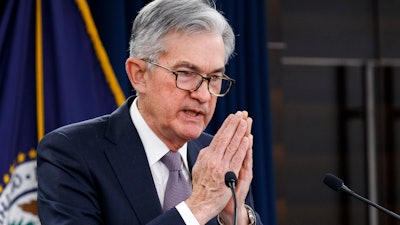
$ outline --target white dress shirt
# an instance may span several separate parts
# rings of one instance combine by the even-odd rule
[[[140,113],[137,106],[137,99],[140,97],[137,97],[132,104],[130,108],[130,115],[135,126],[137,130],[144,147],[157,192],[161,205],[163,205],[165,191],[169,175],[169,171],[167,167],[160,161],[163,156],[169,151],[168,147],[160,140],[147,124]],[[186,202],[182,202],[176,206],[176,208],[187,225],[188,224],[199,224],[195,217],[185,203]],[[187,143],[186,143],[178,150],[181,155],[183,163],[182,167],[182,172],[186,179],[191,183],[188,166],[187,157]]]

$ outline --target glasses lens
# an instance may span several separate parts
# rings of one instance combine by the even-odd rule
[[[225,95],[229,90],[231,86],[231,81],[229,80],[223,79],[219,77],[220,78],[215,78],[210,80],[209,86],[209,90],[212,94],[219,95]]]
[[[201,75],[194,73],[186,71],[177,71],[176,84],[176,86],[180,89],[189,91],[193,91],[197,90],[202,83],[203,82],[203,78]],[[208,88],[211,94],[218,96],[222,96],[226,94],[229,90],[232,84],[232,81],[225,79],[221,77],[211,77],[211,78],[208,83]]]
[[[194,73],[187,71],[177,71],[176,83],[177,87],[183,90],[193,91],[197,89],[200,82],[201,83],[202,81],[202,77]]]

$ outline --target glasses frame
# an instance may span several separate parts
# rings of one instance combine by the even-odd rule
[[[229,94],[230,89],[236,82],[237,81],[224,74],[220,77],[221,80],[225,80],[229,82],[229,85],[227,89],[224,93],[217,94],[210,91],[210,87],[209,85],[212,78],[210,77],[205,76],[202,74],[193,71],[189,71],[192,73],[201,77],[202,79],[196,86],[194,89],[184,89],[180,87],[178,87],[178,76],[180,71],[176,71],[164,66],[146,59],[140,59],[152,65],[162,68],[175,75],[175,83],[177,88],[181,90],[187,91],[191,93],[198,90],[206,79],[207,83],[207,89],[210,94],[219,97],[224,97],[228,92]]]

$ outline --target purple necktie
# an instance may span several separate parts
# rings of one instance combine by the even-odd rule
[[[160,160],[165,164],[169,170],[169,176],[165,192],[163,208],[164,212],[174,207],[181,202],[185,200],[190,196],[191,192],[191,187],[184,177],[182,173],[182,163],[180,154],[177,152],[170,151]]]

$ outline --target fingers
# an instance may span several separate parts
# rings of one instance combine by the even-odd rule
[[[253,175],[252,171],[253,167],[253,151],[252,149],[253,137],[251,134],[248,139],[249,139],[250,143],[249,148],[246,152],[246,154],[240,171],[238,175],[239,182],[237,183],[242,184],[244,184],[243,187],[245,191],[245,194],[247,194],[247,189],[249,188]],[[240,189],[241,187],[239,186],[238,188]]]
[[[210,173],[210,177],[214,177],[216,181],[228,171],[233,171],[238,177],[240,171],[244,164],[248,149],[252,149],[252,137],[251,133],[252,119],[248,116],[248,112],[244,111],[239,111],[234,114],[230,114],[226,119],[208,147],[201,151],[196,163],[199,169],[207,171]]]
[[[248,128],[247,126],[248,129],[246,133],[246,137],[247,136],[251,135],[251,132],[253,120],[251,117],[247,117],[246,120],[248,124]]]
[[[246,140],[245,136],[247,129],[247,123],[244,119],[239,119],[237,124],[235,124],[236,128],[232,128],[231,132],[225,132],[223,137],[221,139],[217,146],[217,149],[219,149],[223,152],[223,156],[222,160],[226,161],[227,162],[231,161],[231,160],[235,153],[236,153],[241,149],[247,149],[248,140]],[[225,149],[224,151],[222,150]]]
[[[239,202],[243,203],[248,191],[252,177],[252,149],[253,137],[251,133],[252,119],[248,116],[248,112],[244,111],[239,111],[234,114],[229,115],[225,120],[211,142],[209,146],[205,148],[201,151],[193,168],[192,173],[192,177],[193,191],[191,196],[185,201],[188,206],[196,216],[196,218],[200,218],[204,217],[206,222],[211,215],[213,217],[224,209],[228,209],[229,212],[233,212],[233,205],[231,193],[224,183],[224,176],[227,171],[232,171],[238,176],[239,182],[237,187]],[[205,211],[200,208],[209,208],[204,216]]]
[[[235,113],[237,114],[230,114],[225,120],[220,128],[214,136],[213,140],[210,145],[210,146],[215,148],[219,143],[221,140],[222,139],[229,139],[228,137],[233,135],[233,132],[237,129],[231,129],[236,127],[238,122],[240,121],[240,117],[238,116],[239,112]]]
[[[250,136],[247,138],[250,142],[249,148],[246,152],[245,158],[243,162],[243,164],[239,172],[238,177],[238,182],[236,188],[235,186],[237,199],[238,206],[242,206],[245,204],[245,200],[247,195],[249,191],[250,185],[253,177],[253,173],[252,169],[253,165],[253,153],[252,149],[253,137],[250,133]],[[234,211],[234,203],[232,198],[231,198],[220,215],[232,215]],[[229,219],[232,216],[228,216]]]
[[[228,155],[228,151],[225,155],[226,159],[227,157],[226,161],[229,162],[228,160],[230,159],[229,170],[230,170],[234,171],[237,176],[239,172],[242,168],[242,164],[243,165],[250,142],[249,137],[246,137],[244,136],[241,141],[239,146],[237,147],[235,151],[229,154]]]
[[[220,128],[214,138],[210,146],[213,151],[212,155],[219,160],[223,160],[225,162],[230,162],[233,156],[239,148],[239,146],[243,147],[244,145],[242,142],[244,136],[248,136],[250,132],[251,128],[251,118],[248,117],[248,113],[245,111],[238,111],[237,113],[229,115]],[[247,143],[246,139],[244,142]]]

